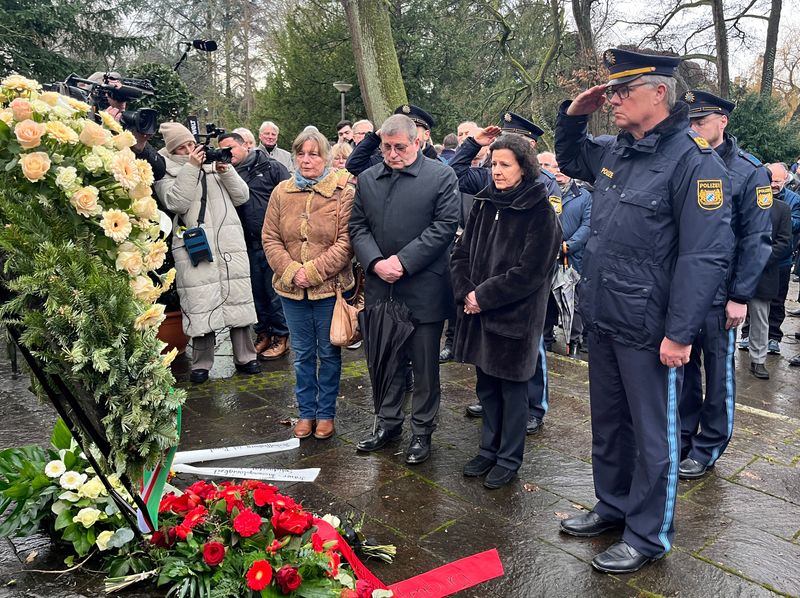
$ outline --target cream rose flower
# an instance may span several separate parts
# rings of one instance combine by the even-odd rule
[[[102,211],[102,206],[98,203],[99,191],[96,187],[90,185],[79,189],[74,193],[70,199],[70,203],[81,216],[88,217],[99,215]]]
[[[80,141],[84,144],[91,147],[97,146],[101,146],[108,142],[110,138],[110,132],[99,125],[91,121],[85,121],[84,125],[79,137]]]
[[[79,474],[78,472],[70,470],[60,476],[59,483],[61,487],[67,490],[75,490],[81,486],[85,482],[87,478],[86,474]]]
[[[137,276],[142,272],[143,266],[143,261],[141,251],[134,245],[130,243],[124,243],[121,247],[126,249],[119,249],[115,264],[118,270],[126,271],[131,276]]]
[[[76,131],[75,131],[64,123],[57,121],[50,121],[45,124],[46,134],[61,143],[74,144],[79,141],[79,137]]]
[[[152,168],[150,164],[146,161],[141,159],[137,159],[136,163],[139,170],[140,178],[141,182],[148,187],[152,186],[154,182],[154,177]]]
[[[9,105],[15,120],[22,121],[32,118],[33,114],[33,109],[28,99],[20,98],[15,98]]]
[[[106,236],[112,238],[115,242],[120,243],[127,239],[130,234],[132,229],[132,225],[130,221],[130,217],[123,211],[116,209],[111,209],[104,212],[101,222],[101,226]]]
[[[108,543],[114,537],[114,532],[108,530],[104,530],[98,534],[96,540],[96,544],[100,551],[105,551],[109,548]]]
[[[45,465],[45,473],[47,477],[53,478],[57,478],[66,472],[66,468],[64,464],[61,460],[52,460]]]
[[[52,115],[59,119],[63,120],[72,119],[75,115],[75,110],[65,105],[59,103],[53,107],[51,111]]]
[[[90,173],[94,174],[98,174],[103,171],[104,167],[104,163],[100,156],[93,154],[87,154],[82,160],[83,165]]]
[[[150,307],[134,321],[134,328],[137,330],[144,330],[148,328],[154,328],[159,326],[165,319],[164,310],[165,306],[161,304],[157,304]]]
[[[89,528],[97,522],[101,514],[101,511],[95,508],[87,507],[78,511],[77,515],[73,517],[73,523],[81,523],[85,528]]]
[[[136,144],[136,139],[130,131],[124,131],[112,137],[112,142],[114,146],[117,150],[127,149],[131,147]]]
[[[165,241],[160,239],[150,245],[145,261],[148,270],[158,270],[163,264],[168,251],[168,247]]]
[[[152,302],[156,289],[151,279],[147,276],[138,276],[131,280],[130,283],[131,289],[135,297],[139,300],[145,302]]]
[[[119,122],[110,114],[106,111],[100,111],[99,114],[103,125],[108,129],[117,133],[121,133],[123,129]]]
[[[74,193],[81,184],[76,167],[56,167],[56,185],[67,193]]]
[[[174,348],[162,356],[162,362],[165,367],[169,367],[174,360],[178,353],[177,348],[173,347]]]
[[[95,476],[90,480],[86,482],[78,488],[78,495],[82,498],[86,498],[95,499],[102,495],[107,495],[107,491],[99,477]]]
[[[156,220],[158,217],[158,207],[156,201],[150,196],[149,196],[133,201],[132,209],[136,216],[149,220]]]
[[[51,163],[50,159],[47,153],[43,152],[27,153],[21,156],[19,162],[24,175],[30,182],[36,182],[42,179],[50,169]]]
[[[0,120],[8,126],[10,127],[14,121],[14,116],[12,111],[8,108],[7,108],[0,111]]]
[[[34,99],[30,102],[33,110],[35,114],[44,115],[49,114],[52,109],[50,105],[38,99]]]
[[[17,124],[14,129],[15,136],[21,147],[25,149],[32,149],[40,145],[42,136],[45,134],[46,130],[45,126],[32,120],[28,119]]]
[[[141,182],[137,165],[133,153],[127,148],[117,153],[111,160],[110,165],[111,172],[118,183],[125,189],[133,189]]]
[[[15,74],[7,77],[0,82],[0,85],[5,88],[19,92],[28,91],[38,91],[42,86],[34,80],[23,77]]]
[[[39,95],[39,99],[51,106],[54,107],[59,103],[60,94],[56,92],[48,91],[50,92],[44,92]]]
[[[110,166],[111,162],[116,153],[107,148],[102,146],[96,146],[92,148],[92,153],[97,156],[102,160],[104,169],[110,173],[111,171]]]
[[[145,198],[151,197],[152,193],[151,187],[141,182],[128,192],[131,199],[137,200]]]

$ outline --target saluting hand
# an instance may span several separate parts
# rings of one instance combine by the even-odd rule
[[[662,364],[671,368],[676,368],[684,365],[690,361],[691,344],[687,345],[683,345],[675,342],[664,336],[660,348],[660,359]]]
[[[502,133],[502,129],[500,127],[492,125],[482,129],[478,129],[473,136],[474,140],[481,146],[488,146]]]
[[[579,94],[574,99],[567,109],[566,114],[570,116],[578,116],[591,114],[601,108],[606,101],[605,92],[607,88],[605,85],[597,85]]]

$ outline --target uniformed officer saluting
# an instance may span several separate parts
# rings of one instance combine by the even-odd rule
[[[674,71],[680,59],[611,49],[603,54],[610,73],[608,85],[595,86],[561,105],[557,122],[555,147],[562,172],[594,184],[591,234],[585,249],[579,308],[589,329],[589,370],[592,429],[592,463],[597,503],[591,512],[561,521],[562,532],[587,538],[615,528],[624,528],[623,538],[593,559],[594,568],[611,573],[629,573],[671,550],[680,453],[680,428],[678,408],[683,365],[688,362],[692,345],[727,270],[733,246],[730,179],[722,161],[705,140],[689,128],[688,105],[676,101]],[[615,137],[588,138],[586,130],[588,116],[609,101],[616,125],[622,131]]]
[[[733,430],[735,391],[734,358],[737,327],[742,324],[747,314],[747,302],[754,296],[762,272],[772,252],[771,241],[772,224],[769,211],[773,201],[769,173],[755,157],[739,149],[736,138],[725,132],[729,116],[736,104],[704,91],[690,90],[683,97],[688,106],[692,129],[704,137],[726,163],[732,182],[732,226],[736,241],[735,251],[727,279],[720,288],[692,348],[690,362],[684,367],[684,380],[679,406],[682,442],[682,459],[679,470],[680,479],[698,479],[713,466],[727,446]],[[706,376],[706,392],[704,401],[701,377],[701,354]]]

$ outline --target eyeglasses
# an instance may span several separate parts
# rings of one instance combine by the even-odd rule
[[[396,153],[401,154],[407,150],[409,146],[406,144],[396,144],[394,145],[385,143],[381,146],[383,153],[389,155],[393,149]]]
[[[606,98],[610,101],[616,93],[621,100],[627,99],[630,95],[632,89],[650,84],[648,83],[638,83],[640,84],[628,85],[623,85],[618,87],[610,88],[606,88],[605,93]]]

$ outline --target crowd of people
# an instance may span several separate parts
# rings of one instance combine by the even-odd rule
[[[437,151],[430,139],[435,119],[419,106],[402,105],[376,129],[369,120],[339,122],[333,144],[312,125],[295,137],[290,153],[278,147],[280,131],[275,122],[263,122],[256,137],[243,127],[220,137],[219,146],[231,150],[231,164],[207,163],[203,149],[181,123],[163,123],[165,174],[155,185],[161,205],[175,215],[174,254],[184,327],[192,343],[192,383],[207,381],[217,333],[230,329],[237,371],[259,373],[260,361],[293,355],[299,416],[293,435],[326,439],[334,435],[342,352],[328,337],[337,294],[353,291],[363,270],[366,310],[388,300],[404,304],[414,326],[377,417],[377,426],[356,445],[359,452],[378,451],[399,437],[405,421],[404,402],[409,391],[411,439],[404,460],[413,466],[430,458],[440,401],[439,364],[453,359],[476,366],[476,401],[465,414],[483,418],[478,450],[462,471],[492,489],[510,483],[522,464],[526,435],[540,431],[549,406],[547,359],[561,317],[567,356],[588,353],[592,428],[592,465],[598,502],[592,511],[560,522],[563,533],[590,538],[610,530],[622,531],[622,539],[594,558],[595,568],[610,573],[633,572],[671,550],[677,480],[701,478],[723,454],[733,431],[735,383],[733,358],[738,326],[745,326],[737,344],[749,351],[752,376],[767,379],[766,353],[779,353],[789,282],[800,237],[800,196],[790,189],[793,175],[785,164],[761,165],[726,129],[734,104],[704,90],[689,90],[679,98],[674,73],[680,59],[611,49],[603,57],[610,79],[559,106],[554,152],[536,152],[543,129],[517,114],[505,112],[497,124],[461,123]],[[586,132],[589,115],[609,103],[619,134],[593,137]],[[553,288],[567,273],[577,283],[574,317],[566,317]],[[202,227],[212,258],[195,263],[182,235]]]

